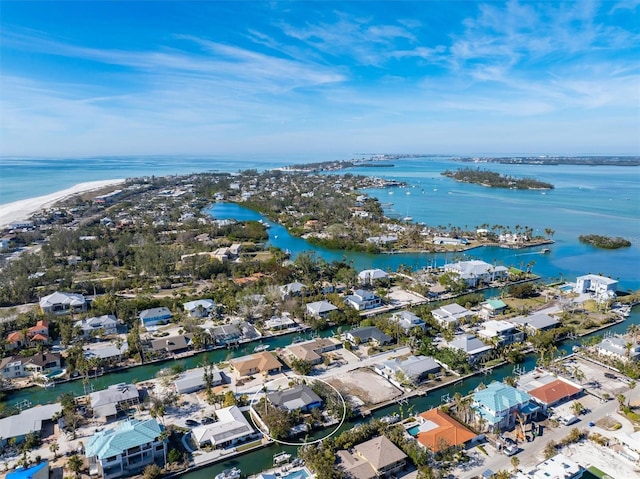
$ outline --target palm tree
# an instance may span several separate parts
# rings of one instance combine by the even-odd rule
[[[163,442],[164,465],[165,469],[167,466],[167,446],[165,442],[170,436],[169,430],[168,432],[164,427],[161,433],[158,438],[159,438],[159,440]]]
[[[59,445],[56,443],[58,442],[54,442],[49,446],[49,450],[54,454],[54,460],[56,460],[58,456],[57,457],[57,452],[59,449]]]
[[[517,472],[520,461],[516,456],[512,456],[510,461],[514,469],[514,473]]]
[[[584,407],[580,402],[576,401],[571,407],[572,412],[576,415],[576,416],[581,414],[584,409]]]
[[[81,458],[76,454],[73,454],[69,459],[67,464],[69,469],[74,473],[76,478],[80,477],[80,472],[83,466],[83,462]]]

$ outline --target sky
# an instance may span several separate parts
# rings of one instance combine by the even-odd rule
[[[0,156],[19,156],[288,153],[421,153],[467,155],[497,154],[640,155],[640,1],[475,1],[231,2],[113,1],[4,1],[0,4]]]

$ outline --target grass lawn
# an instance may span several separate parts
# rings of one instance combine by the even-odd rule
[[[610,476],[596,467],[594,466],[590,466],[587,470],[594,475],[600,479],[615,479]]]
[[[237,452],[242,452],[242,451],[254,448],[258,446],[262,443],[262,439],[260,439],[240,446],[238,446],[235,448]]]

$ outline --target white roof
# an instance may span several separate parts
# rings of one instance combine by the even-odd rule
[[[193,435],[198,444],[206,443],[210,441],[213,445],[236,439],[252,434],[254,430],[237,406],[230,407],[221,409],[214,411],[219,420],[214,423],[197,427],[192,430]]]
[[[191,311],[195,310],[200,307],[201,308],[207,310],[215,307],[215,302],[210,299],[203,299],[199,300],[196,300],[184,303],[184,310]]]
[[[50,420],[55,414],[61,412],[62,408],[60,403],[37,406],[20,412],[19,414],[0,419],[0,431],[2,431],[2,438],[6,439],[23,436],[31,432],[40,432],[42,428],[42,422],[46,420]]]
[[[543,313],[539,313],[529,316],[520,316],[509,320],[518,324],[526,325],[535,329],[542,329],[559,324],[559,321],[555,318]]]
[[[40,299],[40,307],[49,307],[58,304],[68,305],[73,306],[82,306],[85,304],[85,300],[84,296],[80,294],[59,292],[55,292],[50,295],[44,297]]]
[[[486,321],[483,325],[485,330],[494,331],[497,333],[510,330],[514,328],[513,323],[507,321],[501,320],[492,320]]]
[[[179,376],[174,382],[177,392],[180,393],[187,391],[194,390],[194,388],[204,387],[204,368],[198,368],[189,370],[179,375]],[[215,384],[221,382],[222,378],[218,369],[214,366],[211,371],[212,381]]]
[[[94,392],[89,394],[91,406],[97,416],[102,417],[111,416],[117,413],[116,405],[121,402],[139,398],[139,393],[136,387],[131,384],[121,383],[110,386],[106,389]]]
[[[101,359],[105,359],[125,354],[129,349],[127,341],[123,341],[119,349],[116,344],[111,342],[103,343],[95,343],[83,346],[84,354],[86,358],[96,357]]]
[[[358,274],[358,278],[362,280],[372,280],[385,278],[389,275],[386,272],[380,269],[368,269],[362,271]]]
[[[579,464],[571,460],[563,454],[558,454],[539,464],[537,467],[533,477],[536,479],[563,479],[576,477],[582,468]]]

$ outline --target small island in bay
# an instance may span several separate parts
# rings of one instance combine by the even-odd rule
[[[631,246],[631,242],[625,238],[619,237],[611,237],[600,235],[591,234],[589,235],[580,235],[578,239],[583,243],[589,244],[596,247],[606,249],[617,249]]]
[[[502,175],[499,173],[488,170],[475,169],[471,168],[462,168],[455,171],[447,170],[441,174],[461,182],[478,184],[484,186],[498,188],[521,189],[531,189],[538,190],[555,188],[552,184],[529,178],[518,178]]]

